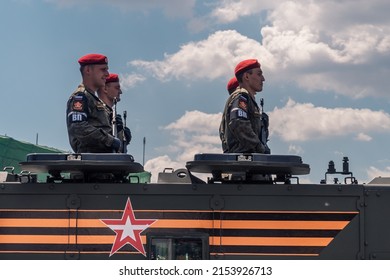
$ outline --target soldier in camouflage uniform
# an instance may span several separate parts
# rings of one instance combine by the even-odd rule
[[[265,81],[260,64],[256,59],[249,59],[241,62],[235,67],[235,75],[239,84],[235,91],[231,93],[226,103],[219,131],[222,144],[223,153],[263,153],[267,152],[267,148],[260,140],[262,126],[261,123],[261,113],[258,105],[255,100],[255,93],[262,91],[263,83]]]
[[[122,92],[120,87],[119,76],[114,73],[110,73],[106,81],[105,86],[98,89],[97,92],[98,97],[106,104],[106,111],[109,118],[112,123],[114,112],[114,106],[118,106],[116,103],[120,101]],[[116,125],[116,131],[117,135],[114,135],[119,138],[121,142],[121,147],[120,152],[125,153],[127,152],[127,146],[130,142],[132,138],[131,132],[128,127],[124,126],[123,121],[121,115],[115,112],[116,116],[114,125]]]
[[[96,90],[104,85],[108,76],[108,61],[106,56],[99,54],[89,54],[82,57],[78,60],[83,81],[73,93],[70,97],[67,103],[67,125],[70,144],[75,153],[111,153],[119,150],[120,146],[120,140],[112,135],[112,128],[110,120],[107,116],[107,107],[96,95]]]

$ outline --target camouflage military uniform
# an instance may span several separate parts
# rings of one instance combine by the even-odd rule
[[[83,85],[80,85],[74,93],[70,97],[67,104],[67,125],[70,144],[75,153],[110,153],[114,151],[112,147],[114,139],[112,132],[111,119],[108,115],[111,109],[107,106],[97,97]]]
[[[259,136],[261,132],[261,121],[260,116],[261,116],[259,108],[255,100],[247,90],[243,88],[237,88],[229,97],[226,103],[220,127],[219,129],[222,146],[224,153],[242,153],[246,152],[251,153],[265,153],[265,147],[261,142]]]

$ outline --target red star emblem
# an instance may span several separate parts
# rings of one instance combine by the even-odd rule
[[[108,219],[100,220],[116,233],[115,241],[114,242],[110,253],[110,257],[126,244],[131,244],[134,248],[145,256],[146,254],[141,238],[140,234],[152,224],[157,220],[137,219],[135,218],[134,213],[130,199],[129,197],[128,199],[121,219]]]

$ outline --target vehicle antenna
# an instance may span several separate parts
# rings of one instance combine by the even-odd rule
[[[143,137],[143,165],[142,163],[143,167],[145,163],[145,151],[146,141],[146,137]]]

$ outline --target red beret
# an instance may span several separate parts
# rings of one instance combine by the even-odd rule
[[[106,83],[117,82],[119,82],[119,78],[117,74],[111,73],[110,73],[106,80]]]
[[[260,64],[257,59],[249,59],[239,62],[235,68],[235,76],[237,77],[238,75],[243,73],[251,69],[258,68],[260,68]]]
[[[88,54],[86,55],[81,57],[78,61],[81,66],[93,64],[108,64],[108,60],[106,56],[99,54]]]
[[[237,90],[236,89],[239,85],[239,84],[236,77],[234,77],[230,79],[227,85],[227,89],[230,95],[233,91]]]

